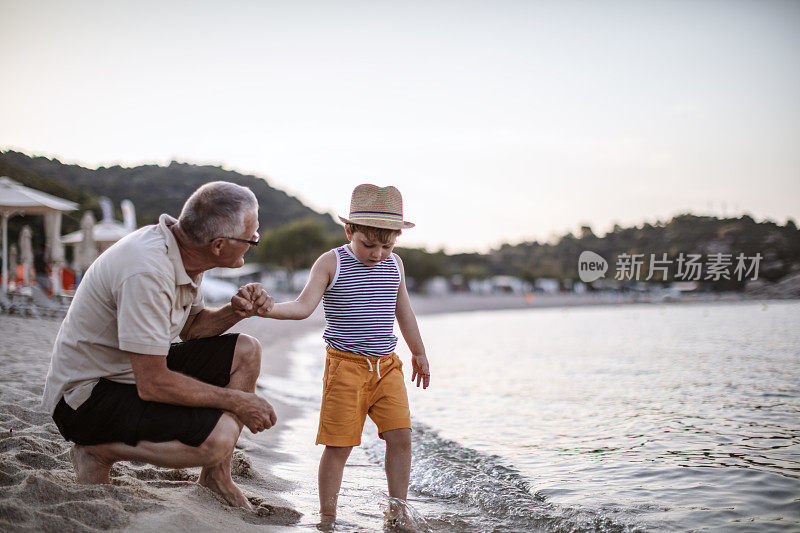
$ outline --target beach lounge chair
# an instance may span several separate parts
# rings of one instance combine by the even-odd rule
[[[33,304],[30,295],[23,294],[19,292],[10,293],[6,293],[0,290],[0,310],[5,313],[12,314],[16,314],[39,317],[40,316],[37,310]]]
[[[41,316],[59,317],[65,314],[68,306],[63,305],[57,300],[48,296],[40,287],[34,285],[29,287],[31,290],[31,296],[32,304]]]

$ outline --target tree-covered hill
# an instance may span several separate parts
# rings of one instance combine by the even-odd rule
[[[698,254],[706,258],[711,254],[730,254],[734,259],[739,253],[749,257],[761,254],[759,278],[774,282],[800,269],[800,231],[792,219],[782,226],[772,221],[757,221],[747,214],[737,218],[720,218],[712,216],[700,216],[687,213],[676,216],[666,222],[645,223],[638,226],[626,228],[618,226],[602,237],[595,235],[590,226],[583,227],[580,235],[566,234],[555,243],[528,242],[515,245],[506,244],[486,255],[472,254],[459,254],[450,258],[451,272],[459,273],[468,278],[478,275],[513,275],[532,280],[542,277],[556,278],[562,281],[578,280],[578,259],[582,251],[593,251],[607,260],[613,268],[621,254],[641,254],[644,260],[642,271],[647,273],[651,256],[657,260],[665,255],[671,261],[666,279],[660,272],[653,277],[652,282],[676,280],[677,264],[674,260],[681,254]],[[740,290],[744,288],[744,282],[734,279],[722,279],[708,285],[716,290]]]
[[[56,159],[33,157],[14,151],[0,152],[0,173],[31,187],[79,202],[82,208],[96,207],[96,197],[108,196],[118,210],[122,199],[130,199],[136,206],[138,225],[155,223],[162,212],[177,216],[184,201],[199,186],[209,181],[223,180],[249,187],[259,200],[259,221],[262,229],[273,228],[293,220],[308,218],[319,220],[330,232],[338,226],[329,215],[319,213],[302,204],[298,199],[270,186],[265,179],[217,167],[173,162],[169,166],[145,165],[130,168],[118,166],[89,169],[78,165],[62,163]],[[65,221],[65,229],[71,228],[75,221]],[[79,214],[72,214],[69,219],[79,218]]]

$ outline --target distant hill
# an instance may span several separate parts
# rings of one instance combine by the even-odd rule
[[[140,226],[156,222],[160,213],[167,213],[177,217],[185,200],[197,188],[208,181],[223,180],[249,187],[258,198],[260,231],[276,227],[291,221],[304,218],[316,219],[332,232],[338,227],[330,215],[319,213],[306,206],[296,198],[270,186],[266,179],[216,167],[173,162],[169,166],[143,165],[130,168],[118,166],[102,167],[95,170],[42,157],[34,157],[15,151],[0,152],[0,173],[31,187],[78,202],[82,209],[93,208],[99,217],[97,200],[101,195],[112,199],[120,219],[119,204],[123,199],[130,199],[136,207],[137,221]],[[80,212],[68,215],[64,225],[65,232],[77,228]]]
[[[567,234],[554,243],[527,242],[514,245],[505,244],[487,254],[459,254],[448,257],[449,272],[461,275],[466,278],[478,278],[493,275],[513,275],[532,281],[542,277],[555,278],[568,284],[578,279],[578,259],[582,251],[594,251],[610,262],[612,274],[620,254],[644,254],[643,272],[648,272],[650,256],[658,260],[665,254],[673,261],[680,253],[705,255],[719,253],[736,255],[741,253],[749,257],[762,254],[758,277],[772,283],[800,271],[800,231],[792,219],[782,226],[772,221],[757,221],[747,214],[736,218],[720,218],[686,213],[674,217],[668,221],[625,228],[618,226],[604,236],[596,236],[589,226],[582,227],[579,235]],[[743,290],[744,282],[734,279],[705,283],[714,290]],[[676,280],[677,262],[672,262],[668,270],[668,280]],[[662,281],[661,272],[653,277],[654,284]]]

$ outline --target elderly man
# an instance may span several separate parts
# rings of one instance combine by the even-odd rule
[[[247,499],[231,479],[230,464],[232,453],[244,424],[255,434],[276,424],[276,414],[269,403],[254,393],[261,365],[260,343],[246,334],[222,334],[241,319],[269,310],[274,302],[255,283],[241,292],[251,298],[233,297],[230,303],[219,309],[204,308],[200,284],[203,272],[216,266],[239,267],[248,248],[257,244],[257,201],[251,190],[231,183],[213,182],[200,187],[186,202],[178,220],[162,214],[158,224],[142,228],[119,241],[99,257],[87,271],[58,333],[41,405],[50,411],[63,437],[75,443],[70,452],[78,483],[109,483],[112,463],[125,459],[174,468],[203,466],[198,483],[220,494],[231,505],[251,508]],[[183,342],[170,344],[178,335]]]

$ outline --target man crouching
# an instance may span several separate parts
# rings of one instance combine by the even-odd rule
[[[126,236],[103,253],[85,273],[55,341],[41,406],[50,412],[64,438],[75,443],[70,452],[78,483],[109,483],[111,465],[123,459],[172,468],[203,466],[198,483],[220,494],[231,506],[252,507],[231,478],[230,458],[244,424],[255,434],[276,424],[276,414],[269,403],[254,393],[261,366],[260,342],[244,334],[222,334],[240,320],[271,308],[274,301],[256,286],[247,288],[263,295],[255,302],[236,296],[221,309],[205,308],[200,287],[203,272],[214,267],[240,267],[246,250],[257,244],[258,204],[251,190],[228,182],[213,182],[200,187],[186,202],[177,221],[164,213],[156,225],[146,226]],[[183,342],[171,343],[178,335]]]

